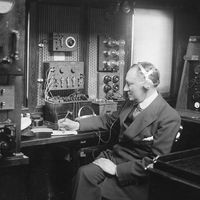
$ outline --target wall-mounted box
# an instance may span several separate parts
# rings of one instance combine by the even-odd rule
[[[0,87],[0,110],[10,110],[14,109],[15,92],[15,90],[14,86],[8,85],[3,85],[1,86]]]
[[[60,52],[75,51],[77,48],[77,42],[78,36],[77,34],[65,33],[51,33],[50,36],[50,49],[48,50],[55,52]]]
[[[185,54],[184,59],[184,64],[179,91],[177,99],[176,108],[179,112],[182,117],[191,118],[196,120],[200,120],[200,36],[190,36],[187,48],[186,56]]]
[[[14,104],[15,100],[15,89],[13,85],[1,85],[0,88],[0,110],[11,110],[15,108]]]
[[[98,101],[92,102],[92,107],[94,111],[97,115],[110,114],[115,111],[117,111],[117,102],[111,101],[107,100],[109,101],[100,101],[102,100]]]
[[[46,88],[48,88],[49,91],[52,90],[56,91],[59,90],[80,89],[83,89],[84,87],[84,62],[66,61],[51,61],[49,62],[44,62],[44,72],[45,76]]]

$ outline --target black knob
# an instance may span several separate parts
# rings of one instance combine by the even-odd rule
[[[104,92],[107,93],[111,90],[111,86],[109,85],[105,85],[104,88]]]
[[[106,84],[111,81],[111,76],[105,75],[107,76],[104,76],[103,82]]]
[[[113,91],[115,92],[119,91],[119,85],[118,84],[114,84],[113,87]]]
[[[119,81],[119,77],[120,76],[116,75],[114,76],[113,77],[113,83],[117,83]]]

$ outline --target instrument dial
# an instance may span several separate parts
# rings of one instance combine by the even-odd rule
[[[195,74],[200,74],[200,64],[199,64],[195,66],[194,71]]]

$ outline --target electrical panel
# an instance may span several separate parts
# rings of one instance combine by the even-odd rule
[[[125,49],[124,51],[125,41],[123,40],[116,40],[110,37],[107,38],[102,36],[98,36],[98,71],[101,72],[115,72],[119,71],[119,69],[124,67],[124,63]]]
[[[51,37],[50,38],[50,51],[59,52],[71,51],[75,51],[77,48],[77,40],[78,36],[77,34],[61,33],[52,33]]]
[[[122,81],[123,77],[119,77],[122,75],[118,72],[100,72],[102,73],[98,73],[98,98],[101,99],[111,99],[115,100],[122,99],[123,93],[123,83]]]
[[[7,27],[2,27],[3,32],[1,33],[0,34],[0,75],[23,75],[23,66],[20,62],[20,47],[19,49],[20,43],[20,35],[19,31],[14,29],[10,31],[10,30],[7,29]],[[9,22],[7,20],[5,24]]]
[[[181,82],[180,86],[177,100],[176,109],[180,111],[180,115],[182,116],[191,117],[194,119],[199,119],[200,103],[200,36],[190,36],[187,48],[186,56],[185,54],[184,59],[184,64],[183,73],[181,78]]]
[[[98,39],[98,87],[98,92],[97,96],[101,99],[118,100],[123,98],[123,84],[124,72],[124,68],[125,60],[124,62],[125,51],[124,49],[125,45],[125,41],[120,39],[121,40],[116,40],[110,37],[105,37],[101,35],[99,35],[97,39]]]
[[[84,64],[83,62],[63,61],[53,61],[49,62],[45,62],[44,64],[45,84],[45,89],[49,91],[52,90],[58,90],[77,89],[83,89],[84,87]]]
[[[91,107],[92,102],[87,100],[78,100],[80,101],[63,102],[65,101],[59,102],[60,101],[55,101],[49,102],[51,101],[45,101],[44,114],[44,118],[45,122],[47,122],[49,126],[52,126],[52,128],[58,128],[57,125],[57,121],[60,119],[64,118],[66,115],[66,113],[69,113],[67,117],[73,120],[78,117],[78,113],[81,108],[85,106]],[[82,114],[85,115],[91,114],[90,113],[88,110],[84,109]]]
[[[194,110],[200,111],[200,61],[192,61],[194,62],[190,62],[189,73],[189,81],[188,88],[189,86],[188,95],[188,108]]]
[[[9,110],[14,109],[14,98],[15,94],[14,90],[14,86],[2,85],[4,86],[0,86],[0,110]]]

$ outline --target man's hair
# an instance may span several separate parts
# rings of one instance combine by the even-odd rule
[[[153,84],[154,87],[157,87],[159,85],[160,81],[160,75],[159,71],[152,63],[148,62],[139,62],[136,64],[134,64],[130,67],[133,68],[137,67],[139,74],[143,76],[144,79],[152,84]]]

